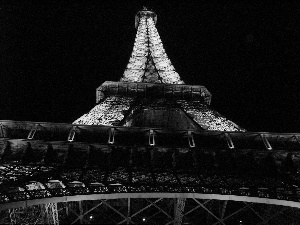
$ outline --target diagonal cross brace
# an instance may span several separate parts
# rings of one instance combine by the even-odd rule
[[[198,203],[201,207],[214,217],[214,218],[218,220],[217,224],[218,223],[220,223],[224,225],[226,224],[222,221],[224,220],[222,220],[215,215],[213,214],[215,213],[213,213],[206,207],[200,202],[196,199],[194,197],[193,199],[194,201]]]
[[[137,212],[133,214],[132,214],[130,218],[132,218],[139,214],[145,210],[158,202],[162,200],[162,198],[161,198],[157,200],[153,202],[152,202],[148,205]],[[127,221],[127,218],[122,221],[117,224],[121,224]]]

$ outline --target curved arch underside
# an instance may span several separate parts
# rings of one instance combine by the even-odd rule
[[[120,199],[129,198],[133,199],[140,198],[163,198],[192,199],[212,199],[216,200],[229,201],[246,202],[267,204],[292,207],[296,208],[300,208],[300,203],[298,202],[283,200],[265,198],[244,196],[230,195],[211,194],[189,193],[113,193],[111,194],[100,194],[84,195],[68,196],[48,198],[27,200],[23,201],[14,202],[6,203],[0,205],[0,211],[5,209],[25,207],[36,205],[52,203],[66,202],[81,201],[90,201],[104,199]]]

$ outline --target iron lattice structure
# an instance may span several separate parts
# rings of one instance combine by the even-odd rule
[[[299,181],[300,133],[248,132],[210,108],[211,94],[204,86],[184,84],[165,53],[162,43],[155,27],[157,17],[154,12],[144,9],[136,14],[136,23],[137,33],[133,51],[123,76],[119,82],[107,81],[96,90],[96,106],[89,112],[70,124],[49,123],[20,121],[0,121],[0,224],[57,224],[62,223],[147,224],[295,224],[300,222],[300,185]]]

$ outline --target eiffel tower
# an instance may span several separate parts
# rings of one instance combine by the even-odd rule
[[[153,12],[145,9],[136,14],[135,23],[137,30],[133,51],[128,64],[120,81],[116,82],[108,81],[102,84],[97,90],[97,104],[92,110],[75,121],[74,124],[97,125],[110,125],[132,127],[152,127],[177,130],[208,130],[231,131],[245,131],[243,129],[217,112],[209,108],[211,100],[211,94],[204,86],[196,85],[185,85],[169,59],[163,47],[162,42],[155,26],[157,19],[157,15]]]
[[[296,224],[300,222],[300,196],[299,165],[300,133],[284,133],[248,132],[210,107],[211,93],[202,85],[188,85],[183,82],[166,54],[156,28],[157,14],[145,8],[136,14],[135,23],[137,30],[133,51],[120,82],[106,81],[96,91],[96,106],[71,124],[19,121],[0,121],[0,224],[57,224],[61,223],[82,224],[86,223],[109,224]]]

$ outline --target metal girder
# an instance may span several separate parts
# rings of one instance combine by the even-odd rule
[[[145,207],[141,209],[137,212],[131,215],[130,218],[130,219],[136,216],[150,207],[158,202],[162,200],[162,198],[159,199],[153,202],[149,202],[151,203]],[[117,224],[121,224],[123,223],[127,220],[128,222],[128,219],[125,219],[123,220]]]
[[[12,208],[14,209],[9,209],[10,223],[11,224],[17,224],[17,221],[15,211],[17,209]]]
[[[58,203],[49,203],[45,205],[45,208],[46,224],[50,224],[59,225],[58,215],[57,204]]]
[[[128,200],[127,204],[128,202],[127,207],[127,216],[128,220],[127,218],[127,224],[130,224],[130,220],[131,208],[131,202],[130,198],[126,199]]]
[[[168,217],[172,220],[173,220],[173,217],[166,212],[158,206],[153,202],[149,201],[151,200],[146,199],[146,202],[147,200],[150,204],[151,202],[153,206],[157,208],[157,209]]]
[[[232,213],[223,219],[221,218],[219,219],[223,221],[223,222],[227,219],[244,210],[245,209],[249,207],[247,205],[243,207]],[[212,225],[216,225],[220,223],[219,221],[215,223]]]
[[[282,208],[282,209],[277,211],[273,214],[270,217],[268,213],[268,215],[267,218],[263,218],[265,217],[261,215],[251,206],[255,203],[250,203],[244,202],[245,206],[227,216],[227,217],[224,218],[224,215],[225,211],[222,211],[221,218],[220,218],[223,222],[233,216],[248,208],[249,209],[255,213],[261,220],[262,221],[258,224],[268,224],[269,221],[277,216],[283,212],[289,209],[288,207]],[[225,210],[226,209],[227,201],[226,201],[223,206],[223,210]],[[217,222],[212,225],[216,225],[220,223],[220,221]],[[272,205],[267,205],[267,207],[272,207]]]
[[[47,219],[47,215],[45,205],[34,205],[36,206],[18,208],[14,208],[7,210],[7,214],[1,214],[0,217],[0,223],[3,224],[44,224],[48,222],[44,219]],[[52,223],[50,224],[54,224],[56,223]]]
[[[262,220],[264,220],[262,216],[260,215],[259,214],[259,213],[254,210],[253,207],[249,206],[251,205],[246,202],[243,203],[251,210]]]
[[[218,217],[206,207],[200,202],[196,199],[194,198],[193,200],[196,202],[205,210],[216,219],[218,220],[218,223],[220,223],[224,225],[226,224],[222,221],[224,220],[222,220]]]
[[[174,221],[174,225],[181,225],[183,216],[185,214],[183,214],[185,206],[186,199],[182,198],[179,198],[174,201],[176,201],[175,204]]]
[[[225,213],[228,201],[226,201],[228,200],[224,201],[224,203],[222,207],[220,218],[221,219],[223,220]]]
[[[98,204],[87,211],[81,214],[80,216],[82,216],[82,218],[90,212],[102,205],[103,203],[102,202]],[[77,219],[72,222],[72,224],[73,224],[81,218],[79,216]]]
[[[101,200],[101,202],[114,211],[122,217],[123,217],[125,221],[128,221],[128,217],[124,215],[118,210],[116,209],[108,203],[107,204],[106,200]],[[135,224],[135,223],[130,220],[131,223]]]
[[[80,218],[79,219],[81,224],[83,224],[83,214],[82,201],[79,201],[78,204],[79,204],[79,208]]]
[[[272,219],[280,214],[288,209],[287,207],[285,208],[284,208],[278,211],[268,218],[267,218],[260,223],[262,224],[266,224]]]
[[[89,221],[87,221],[84,217],[85,215],[99,206],[101,204],[99,204],[95,207],[94,207],[86,212],[84,213],[83,214],[82,202],[80,201],[78,202],[79,210],[79,214],[76,212],[71,208],[69,209],[72,213],[76,215],[78,217],[70,224],[75,224],[79,219],[80,221],[80,222],[82,225],[85,221],[88,225]]]
[[[196,199],[173,198],[148,199],[142,198],[138,200],[128,198],[123,200],[128,201],[121,204],[121,208],[113,206],[117,199],[111,202],[103,199],[95,205],[90,201],[82,201],[82,208],[80,211],[79,202],[71,202],[74,207],[69,206],[68,211],[73,213],[72,218],[76,215],[75,220],[71,223],[91,223],[86,215],[96,209],[98,215],[107,216],[107,211],[103,211],[103,206],[107,206],[108,210],[112,209],[122,217],[114,216],[109,218],[112,223],[119,224],[133,224],[138,222],[143,214],[147,219],[147,223],[162,221],[157,219],[158,217],[163,218],[165,224],[179,224],[184,220],[197,222],[197,215],[206,215],[202,213],[206,211],[211,220],[207,221],[208,224],[226,224],[237,219],[246,213],[250,213],[256,218],[252,218],[259,224],[269,224],[273,222],[278,218],[279,220],[290,214],[293,208],[287,207],[277,209],[274,205],[260,204],[245,202],[241,202],[238,209],[230,207],[231,201],[214,200],[210,199],[206,200]],[[58,224],[58,213],[68,213],[64,211],[57,210],[57,204],[46,204],[13,209],[7,210],[5,215],[6,219],[1,218],[5,223],[16,224],[24,223],[37,224]],[[181,221],[177,212],[181,210],[182,216]],[[174,205],[174,215],[169,211]],[[135,203],[144,204],[137,208]],[[210,202],[212,203],[211,208],[206,204]],[[58,205],[62,210],[63,204]],[[199,213],[194,211],[200,208]],[[183,203],[184,209],[189,211],[183,212]],[[294,217],[292,221],[296,221]],[[257,217],[252,214],[253,212]],[[282,213],[286,211],[288,213]]]
[[[201,207],[201,205],[198,205],[196,206],[192,209],[184,214],[184,216],[186,216],[197,209]],[[211,199],[210,199],[208,200],[207,200],[203,203],[202,204],[204,205],[211,201]]]

